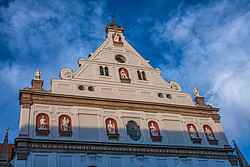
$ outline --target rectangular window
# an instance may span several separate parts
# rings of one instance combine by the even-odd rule
[[[110,158],[111,162],[111,167],[123,167],[122,158],[120,157],[112,157]]]
[[[156,160],[157,162],[158,167],[168,167],[167,163],[167,159],[158,159]]]
[[[59,158],[59,167],[72,167],[73,166],[72,163],[72,156],[60,155]]]
[[[198,163],[199,163],[199,167],[208,167],[208,163],[207,160],[199,160]]]
[[[37,167],[48,167],[48,155],[35,155],[34,160],[34,166]]]

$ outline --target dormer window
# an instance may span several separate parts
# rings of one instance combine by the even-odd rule
[[[100,71],[100,75],[109,76],[109,74],[108,67],[99,66],[101,67],[99,67]]]
[[[137,73],[139,81],[140,80],[146,80],[146,76],[144,71],[140,72],[138,69]]]

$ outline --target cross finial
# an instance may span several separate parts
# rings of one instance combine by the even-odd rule
[[[117,17],[113,15],[112,16],[112,12],[111,15],[107,15],[112,18],[112,24],[114,22],[113,18]]]

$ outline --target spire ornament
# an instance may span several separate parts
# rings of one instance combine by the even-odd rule
[[[195,85],[193,92],[196,98],[197,97],[202,97],[199,95],[199,91],[196,87]]]
[[[243,155],[238,147],[235,142],[235,140],[233,140],[234,145],[236,152],[237,156],[240,166],[241,167],[250,167],[248,163]]]
[[[36,80],[40,80],[41,78],[41,73],[37,68],[36,74],[35,72],[34,79]]]
[[[112,12],[110,16],[109,14],[108,17],[111,17],[112,21],[112,25],[114,22],[114,18],[117,16],[112,15]]]

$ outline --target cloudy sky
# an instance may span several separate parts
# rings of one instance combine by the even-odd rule
[[[145,59],[150,60],[153,67],[161,69],[163,77],[168,81],[174,80],[180,84],[184,92],[192,93],[193,87],[197,85],[201,95],[205,97],[206,102],[214,107],[220,107],[221,121],[229,141],[234,138],[249,162],[250,160],[250,58],[250,0],[239,0],[193,1],[189,0],[181,1],[174,0],[144,1],[129,0],[103,1],[80,1],[74,0],[70,1],[54,0],[0,0],[0,101],[1,112],[0,123],[0,142],[3,141],[6,127],[10,126],[9,141],[13,143],[18,134],[20,108],[18,98],[19,90],[30,86],[36,69],[42,70],[42,78],[45,82],[43,87],[50,91],[50,78],[59,78],[59,73],[62,68],[68,67],[77,70],[77,60],[81,58],[87,59],[89,52],[94,52],[105,39],[105,25],[111,21],[107,14],[113,13],[116,17],[115,21],[125,28],[124,34],[127,40]]]

